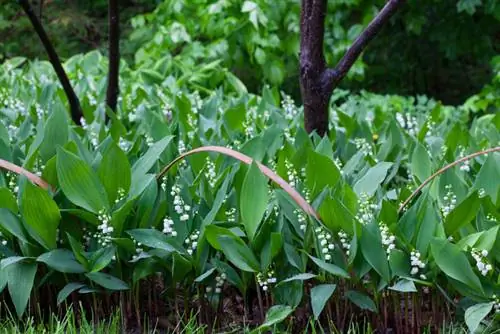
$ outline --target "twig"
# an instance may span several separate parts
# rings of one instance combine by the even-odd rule
[[[423,188],[433,180],[433,179],[442,174],[449,169],[463,162],[474,158],[478,156],[483,155],[494,152],[500,152],[500,146],[484,150],[468,155],[453,162],[440,169],[429,177],[407,198],[399,208],[398,213],[401,213],[402,211],[414,197],[418,195]]]
[[[70,107],[72,119],[77,125],[82,125],[80,120],[83,115],[79,101],[66,74],[59,58],[42,25],[38,17],[33,10],[28,0],[18,0],[18,2],[30,20],[43,45],[45,48],[50,61],[67,96]]]
[[[5,169],[18,174],[22,175],[26,177],[32,182],[44,189],[49,190],[49,189],[54,190],[54,188],[47,183],[38,176],[32,173],[25,169],[5,160],[1,159],[0,160],[0,169]]]

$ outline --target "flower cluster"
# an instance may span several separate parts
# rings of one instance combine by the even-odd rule
[[[357,216],[356,214],[356,218],[361,224],[365,225],[372,221],[374,218],[374,212],[378,207],[376,204],[372,203],[368,194],[363,192],[360,196],[360,199],[358,200],[359,208]]]
[[[446,185],[445,188],[447,192],[443,198],[444,205],[441,208],[441,212],[444,218],[445,217],[455,208],[457,202],[457,198],[455,194],[453,193],[451,185]]]
[[[470,172],[471,169],[470,164],[470,160],[465,160],[460,166],[460,170],[466,172]],[[460,150],[459,158],[463,158],[465,155],[465,149],[461,146],[460,145],[461,152]]]
[[[306,229],[307,223],[307,218],[303,211],[299,209],[295,209],[294,212],[294,213],[297,217],[299,224],[300,229],[304,231]]]
[[[292,135],[289,128],[285,128],[284,131],[284,133],[286,141],[287,141],[293,145],[295,143],[295,139]],[[283,146],[282,147],[283,149]]]
[[[288,183],[289,183],[291,187],[295,188],[297,185],[298,178],[298,174],[293,165],[288,159],[285,159],[285,166],[287,173],[288,179]]]
[[[491,264],[487,261],[488,251],[486,250],[481,250],[481,251],[474,249],[472,249],[471,254],[474,259],[475,259],[477,268],[483,276],[486,276],[489,272],[493,270],[493,268]]]
[[[402,128],[406,129],[408,133],[412,136],[415,136],[418,132],[418,125],[417,118],[407,113],[404,115],[400,113],[396,113],[396,119]]]
[[[111,221],[111,216],[107,215],[104,209],[103,209],[99,211],[98,216],[98,220],[99,220],[101,224],[97,227],[99,232],[98,232],[93,236],[97,238],[98,244],[103,246],[101,247],[104,247],[111,243],[111,235],[113,231],[114,230],[112,226],[109,226],[109,222]]]
[[[7,240],[5,239],[4,238],[2,233],[0,230],[0,243],[1,245],[6,246],[7,244]]]
[[[115,200],[116,205],[118,203],[124,199],[125,199],[126,193],[125,189],[124,189],[121,187],[119,187],[117,191],[117,195],[118,195],[116,199]]]
[[[205,295],[206,299],[208,297],[207,294],[213,292],[216,294],[220,294],[222,292],[222,288],[227,278],[227,276],[225,273],[221,273],[221,274],[216,276],[215,279],[215,289],[212,288],[212,286],[207,286],[205,290],[206,291]]]
[[[146,134],[144,136],[146,143],[147,146],[150,147],[154,144],[154,140],[150,135]]]
[[[500,313],[500,297],[498,297],[498,296],[494,294],[492,297],[494,301],[494,303],[493,308],[495,313],[498,314]]]
[[[144,253],[144,249],[142,247],[142,243],[138,242],[134,239],[132,238],[133,241],[135,245],[135,249],[136,255],[135,253],[132,257],[133,260],[135,260],[141,255]]]
[[[119,142],[119,147],[125,152],[126,152],[130,149],[132,145],[130,141],[129,141],[124,138],[120,137]]]
[[[274,270],[269,270],[266,274],[262,273],[258,273],[256,277],[259,285],[263,290],[263,291],[267,291],[269,287],[269,285],[274,284],[277,282],[277,278],[274,276],[275,274]]]
[[[198,244],[198,240],[200,235],[200,231],[198,230],[196,230],[192,233],[191,233],[189,237],[185,239],[185,243],[188,247],[187,251],[189,255],[192,255],[196,249]]]
[[[191,209],[190,205],[185,204],[183,199],[182,199],[180,186],[176,183],[172,188],[170,194],[175,197],[174,198],[173,205],[174,203],[174,208],[176,212],[180,217],[181,222],[182,221],[187,221],[189,218],[189,213],[188,213]]]
[[[291,120],[295,118],[295,117],[298,113],[298,109],[295,104],[292,98],[288,95],[282,92],[283,98],[281,102],[281,105],[285,112],[285,117],[287,120]]]
[[[338,236],[339,236],[342,247],[346,252],[346,255],[349,256],[350,254],[350,250],[351,244],[350,246],[350,241],[348,238],[348,234],[342,230],[338,232]]]
[[[201,97],[198,91],[194,91],[190,96],[190,101],[192,106],[192,110],[194,114],[198,114],[201,109],[203,105],[203,102]]]
[[[10,190],[16,194],[18,193],[19,189],[18,185],[17,184],[17,179],[16,174],[9,171],[6,174],[8,181],[8,186]]]
[[[236,221],[236,208],[231,208],[225,212],[227,219],[228,222],[232,223]]]
[[[332,235],[328,232],[322,227],[316,227],[315,231],[317,235],[319,243],[321,248],[321,252],[323,255],[326,261],[328,261],[332,259],[332,257],[331,252],[334,250],[335,246],[333,242],[333,240]]]
[[[176,237],[177,236],[177,232],[174,228],[174,221],[169,217],[165,217],[163,221],[163,233],[171,236]]]
[[[372,155],[372,147],[370,143],[369,144],[365,138],[356,138],[354,139],[354,143],[355,145],[357,150],[361,152],[366,156],[368,156]]]
[[[217,180],[216,173],[216,167],[214,162],[208,157],[206,159],[206,168],[204,174],[211,188],[214,188]]]
[[[416,275],[427,266],[426,265],[421,259],[421,255],[420,252],[416,251],[412,251],[411,253],[411,257],[410,257],[412,269],[411,270],[411,275]],[[419,277],[423,280],[425,281],[426,277],[425,275],[421,273]]]
[[[478,191],[478,197],[480,198],[484,198],[486,196],[486,192],[484,188],[480,188]]]
[[[382,222],[379,224],[382,243],[385,247],[389,259],[391,251],[395,249],[395,236],[389,233],[389,229],[387,225]]]
[[[246,114],[246,118],[243,124],[243,126],[246,138],[250,138],[253,137],[256,131],[256,127],[255,127],[257,115],[257,110],[255,107],[251,107],[247,110]]]
[[[188,138],[190,139],[194,139],[196,129],[198,128],[198,119],[193,116],[192,114],[188,114],[188,120],[187,118],[188,124],[191,129],[192,130],[188,131]]]

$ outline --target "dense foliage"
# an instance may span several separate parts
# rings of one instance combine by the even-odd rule
[[[11,171],[0,173],[0,220],[1,240],[0,288],[9,296],[18,315],[25,313],[30,296],[43,289],[56,289],[58,294],[50,307],[89,295],[104,296],[117,291],[131,290],[129,297],[138,308],[141,282],[158,278],[165,289],[161,297],[172,308],[201,309],[203,314],[220,308],[225,298],[244,305],[240,318],[255,319],[252,306],[257,306],[257,323],[261,329],[277,326],[296,310],[305,309],[321,321],[344,319],[357,309],[358,316],[376,320],[394,328],[418,331],[453,318],[465,320],[469,328],[495,329],[500,302],[499,265],[500,152],[481,155],[453,167],[434,179],[419,197],[398,213],[398,208],[422,182],[441,167],[469,153],[497,146],[500,142],[500,115],[498,111],[498,79],[463,106],[450,107],[423,96],[415,98],[367,93],[353,95],[338,89],[332,100],[330,137],[310,139],[302,128],[301,110],[290,97],[267,85],[259,95],[247,93],[243,84],[232,77],[218,79],[226,86],[196,90],[217,77],[198,83],[194,74],[178,73],[164,60],[164,72],[141,68],[134,70],[123,64],[119,107],[116,115],[103,108],[107,61],[98,51],[72,57],[64,64],[83,106],[85,120],[83,128],[71,126],[63,93],[48,63],[14,58],[3,63],[0,73],[0,158],[34,172],[51,186],[46,190],[43,183],[34,184],[35,176],[19,176]],[[179,154],[204,145],[228,147],[248,155],[255,161],[248,165],[222,154],[202,152],[183,159],[165,174],[159,172]],[[256,162],[261,162],[282,177],[317,211],[317,219],[303,211],[295,198],[263,176]],[[426,323],[421,315],[431,311],[435,323]],[[110,114],[111,124],[104,124],[104,112]]]

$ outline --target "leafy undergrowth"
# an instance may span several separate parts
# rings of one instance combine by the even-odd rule
[[[20,174],[7,170],[0,174],[0,290],[11,311],[20,317],[35,310],[37,304],[60,312],[79,302],[96,318],[104,318],[118,306],[129,324],[162,317],[175,326],[185,314],[196,314],[197,323],[216,329],[249,327],[256,332],[268,330],[301,332],[312,323],[317,328],[328,328],[330,323],[343,332],[353,323],[366,323],[374,329],[408,333],[437,330],[448,321],[465,321],[470,331],[498,329],[500,251],[498,236],[500,213],[500,153],[479,154],[437,175],[407,206],[401,206],[421,184],[442,167],[473,152],[497,147],[500,142],[500,113],[476,117],[468,112],[469,108],[444,106],[423,96],[416,99],[365,93],[355,96],[339,90],[332,100],[330,137],[308,136],[302,129],[301,111],[288,96],[266,86],[260,96],[248,94],[240,82],[232,81],[223,89],[198,93],[185,90],[185,78],[160,78],[142,70],[122,69],[121,98],[117,115],[103,108],[106,59],[94,52],[69,58],[65,66],[82,101],[85,118],[83,128],[70,125],[63,94],[46,62],[23,63],[22,58],[6,61],[0,74],[0,158],[34,174]],[[169,165],[177,157],[193,149],[208,145],[245,154],[247,163],[216,152],[199,151]],[[104,112],[110,116],[110,124],[104,124]]]

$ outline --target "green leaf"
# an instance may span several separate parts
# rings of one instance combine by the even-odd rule
[[[250,241],[254,241],[253,240],[262,220],[268,204],[269,198],[267,183],[267,179],[260,170],[257,164],[253,161],[244,179],[240,196],[240,206],[242,221]]]
[[[81,283],[71,282],[73,283],[69,283],[58,293],[57,300],[57,305],[61,304],[71,293],[85,286],[85,285]]]
[[[281,281],[277,284],[280,284],[297,280],[302,281],[308,280],[313,278],[317,277],[317,275],[308,273],[301,273],[303,274],[298,274]]]
[[[336,288],[336,284],[323,284],[313,287],[311,290],[311,304],[315,320],[319,319],[319,316],[323,310],[327,302],[332,295]]]
[[[275,305],[270,308],[269,309],[266,314],[265,321],[258,329],[262,329],[270,327],[283,321],[293,312],[293,310],[290,306],[286,305]]]
[[[49,195],[47,191],[39,187],[34,185],[30,182],[26,182],[24,189],[21,196],[21,204],[20,211],[29,231],[32,235],[34,239],[47,249],[52,249],[56,248],[56,235],[61,217],[57,204]]]
[[[500,153],[490,153],[487,157],[485,162],[478,173],[474,185],[474,190],[484,189],[486,195],[490,197],[493,203],[498,205],[500,197],[500,182],[492,182],[492,180],[496,180],[500,174]]]
[[[359,197],[362,193],[366,193],[370,198],[374,194],[386,177],[388,170],[393,166],[393,162],[381,162],[376,165],[368,170],[366,174],[357,181],[354,185],[353,189],[358,196]]]
[[[131,182],[131,167],[126,155],[114,142],[111,142],[103,153],[103,158],[97,171],[99,177],[107,193],[110,203],[114,203],[119,196],[118,194],[119,190],[123,191],[124,195],[129,193]]]
[[[111,275],[99,272],[91,272],[93,273],[88,273],[84,275],[89,278],[92,281],[105,288],[109,290],[128,290],[129,288],[127,284],[121,280]]]
[[[238,238],[231,230],[224,228],[212,224],[206,226],[204,232],[204,234],[207,240],[213,248],[219,251],[222,251],[222,247],[220,243],[219,242],[218,237],[223,235],[228,236],[234,238]]]
[[[431,251],[437,265],[446,275],[454,279],[463,283],[472,289],[483,292],[482,286],[480,281],[473,271],[465,254],[461,251],[459,247],[449,242],[445,239],[438,239],[436,238],[431,241]]]
[[[28,303],[32,290],[37,269],[37,263],[25,262],[20,261],[13,264],[8,267],[7,272],[8,290],[17,313],[18,317],[22,316]]]
[[[7,188],[0,188],[0,208],[4,208],[8,209],[14,213],[18,213],[18,207],[16,198],[14,196],[11,191]]]
[[[481,201],[476,191],[468,196],[468,197],[452,210],[446,218],[444,225],[445,230],[447,235],[452,235],[463,226],[468,224],[476,217],[479,210]]]
[[[107,195],[104,187],[96,174],[83,160],[74,154],[62,148],[58,148],[56,165],[57,171],[57,175],[60,186],[64,194],[72,203],[96,214],[103,209],[109,212],[109,204]]]
[[[223,235],[218,237],[218,241],[221,247],[224,254],[235,266],[244,271],[251,272],[260,272],[260,267],[259,263],[257,259],[250,248],[238,237],[232,237]]]
[[[56,150],[58,146],[64,146],[68,140],[69,131],[67,119],[63,109],[59,108],[53,108],[53,110],[50,114],[44,127],[43,132],[43,139],[40,144],[39,151],[41,157],[43,161],[47,161],[56,154]]]
[[[335,187],[341,178],[340,171],[332,160],[324,155],[313,151],[309,151],[306,169],[306,183],[311,192],[311,198],[315,198],[320,193],[328,186]]]
[[[113,256],[115,256],[116,250],[114,246],[109,246],[104,248],[100,248],[99,250],[94,253],[91,259],[92,267],[92,272],[97,272],[105,268],[112,260]]]
[[[465,321],[470,332],[471,333],[475,333],[480,324],[483,320],[491,311],[495,303],[493,301],[488,303],[482,303],[471,306],[466,309],[465,314]]]
[[[368,310],[373,312],[377,312],[377,307],[373,301],[370,297],[362,293],[355,291],[350,290],[345,293],[345,296],[352,302],[359,307],[359,308]]]
[[[158,160],[160,156],[167,147],[171,140],[172,140],[173,136],[167,136],[162,139],[151,146],[148,150],[140,159],[136,161],[132,167],[132,178],[133,180],[146,174],[154,165]]]
[[[127,235],[128,234],[137,241],[148,247],[156,249],[160,249],[169,252],[174,252],[178,250],[175,247],[167,241],[166,235],[160,231],[152,229],[135,229],[127,231]]]
[[[414,282],[406,279],[402,279],[395,283],[392,287],[389,287],[390,290],[401,292],[417,292]]]
[[[432,172],[432,168],[431,161],[429,155],[427,151],[423,145],[418,142],[415,149],[413,152],[411,159],[411,170],[412,174],[416,176],[421,183],[430,176]]]
[[[55,249],[51,251],[43,254],[38,257],[36,261],[44,263],[51,268],[59,272],[66,273],[83,273],[87,270],[77,261],[73,253],[66,249]]]
[[[0,226],[24,243],[29,243],[28,238],[22,224],[17,216],[7,209],[0,208]]]
[[[387,254],[382,245],[380,234],[378,227],[375,223],[371,223],[367,225],[362,227],[362,232],[360,242],[360,246],[362,254],[365,259],[370,265],[386,282],[390,282],[390,274],[389,265],[387,259]]]
[[[318,258],[308,255],[313,261],[317,266],[335,276],[343,277],[344,278],[349,279],[350,277],[348,273],[343,269],[333,264],[329,263],[326,262]]]

